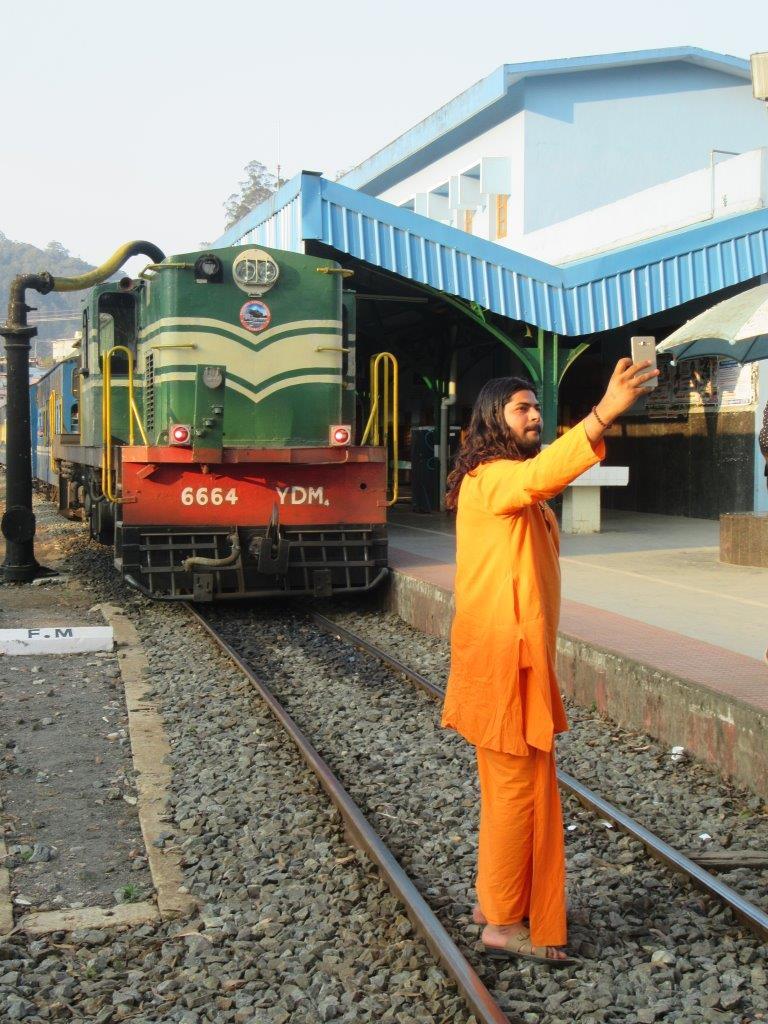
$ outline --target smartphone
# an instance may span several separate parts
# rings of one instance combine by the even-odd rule
[[[650,360],[651,364],[642,371],[644,373],[657,369],[657,363],[655,337],[651,336],[633,336],[631,339],[631,357],[634,364]],[[650,390],[658,386],[658,378],[655,377],[644,383],[643,388],[646,390]]]

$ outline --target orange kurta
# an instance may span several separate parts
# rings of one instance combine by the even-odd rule
[[[530,746],[546,751],[552,750],[554,733],[568,729],[555,671],[556,639],[560,609],[559,533],[553,512],[542,502],[562,491],[570,482],[605,456],[603,442],[593,447],[581,423],[531,459],[521,461],[501,459],[486,463],[464,477],[460,488],[457,519],[457,567],[455,587],[456,612],[451,633],[451,668],[442,715],[442,725],[456,730],[474,746],[527,757]]]

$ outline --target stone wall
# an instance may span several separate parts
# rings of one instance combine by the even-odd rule
[[[754,498],[754,411],[712,412],[689,413],[685,418],[652,420],[647,418],[621,420],[608,434],[606,464],[630,466],[629,486],[621,488],[608,488],[603,491],[605,507],[638,512],[716,519],[723,513],[752,511]]]

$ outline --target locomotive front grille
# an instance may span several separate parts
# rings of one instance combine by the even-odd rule
[[[387,548],[386,527],[380,524],[330,527],[280,527],[279,542],[287,546],[287,562],[282,570],[272,573],[259,572],[259,562],[254,553],[266,533],[265,528],[214,529],[191,532],[173,528],[145,528],[120,524],[116,561],[128,581],[150,597],[171,600],[233,599],[237,597],[304,594],[319,596],[369,590],[382,580],[387,572]],[[240,553],[233,564],[219,567],[202,565],[189,569],[182,564],[188,559],[195,558],[224,562],[231,556],[233,532],[237,534]]]
[[[154,361],[154,353],[150,352],[146,354],[143,397],[144,403],[144,419],[147,430],[152,431],[155,425],[155,384]]]

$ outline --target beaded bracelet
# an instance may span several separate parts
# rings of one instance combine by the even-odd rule
[[[607,429],[612,425],[612,421],[607,423],[603,421],[597,412],[596,406],[593,406],[591,410],[595,417],[598,422],[603,429]]]

